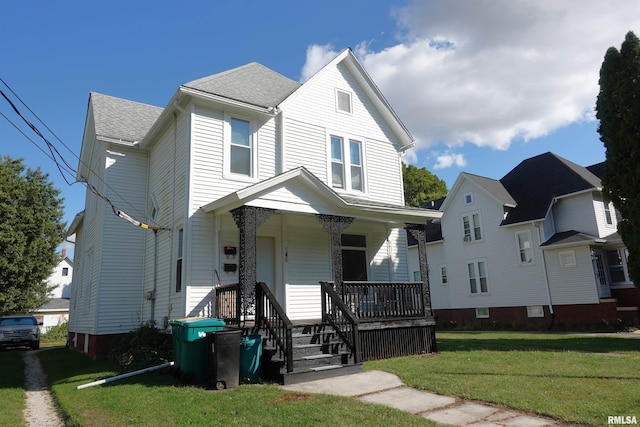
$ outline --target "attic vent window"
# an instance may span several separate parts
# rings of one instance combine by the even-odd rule
[[[337,111],[340,112],[350,114],[352,113],[351,93],[344,91],[340,90],[336,90],[336,101]]]

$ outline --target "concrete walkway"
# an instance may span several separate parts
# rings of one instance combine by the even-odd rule
[[[286,390],[310,393],[319,393],[343,396],[354,397],[364,402],[382,404],[415,414],[444,425],[483,427],[496,426],[536,427],[549,426],[560,426],[564,424],[549,418],[538,417],[477,402],[422,391],[405,386],[396,375],[381,371],[367,371],[362,373],[283,386]]]

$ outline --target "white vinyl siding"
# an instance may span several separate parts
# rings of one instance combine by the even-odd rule
[[[600,302],[596,286],[594,271],[589,247],[585,245],[581,247],[576,247],[570,250],[565,249],[549,250],[544,251],[545,263],[547,268],[551,294],[551,298],[554,304],[558,305],[569,304],[591,304]],[[561,266],[561,259],[571,259],[572,256],[576,265],[571,266],[569,265]]]

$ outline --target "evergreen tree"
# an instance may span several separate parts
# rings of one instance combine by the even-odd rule
[[[419,168],[413,165],[406,165],[402,162],[402,170],[404,186],[405,205],[409,206],[420,207],[426,202],[435,200],[446,196],[448,190],[445,182],[430,172],[425,167]]]
[[[48,286],[46,281],[59,261],[59,256],[56,252],[56,248],[63,240],[65,225],[61,221],[63,214],[60,193],[48,180],[48,176],[39,170],[26,169],[21,160],[13,160],[8,157],[0,158],[0,315],[16,313],[27,313],[39,307],[47,301]]]
[[[597,117],[600,121],[598,131],[606,149],[606,158],[604,174],[602,178],[604,195],[612,202],[622,216],[618,224],[618,230],[629,252],[629,269],[636,286],[640,287],[640,107],[640,41],[633,32],[628,32],[620,50],[612,47],[607,50],[600,71],[600,90],[596,105]]]

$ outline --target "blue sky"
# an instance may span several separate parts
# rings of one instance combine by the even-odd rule
[[[69,148],[69,152],[49,131],[44,133],[72,165],[76,166],[84,127],[89,91],[97,92],[164,107],[180,84],[254,61],[301,82],[344,48],[351,47],[417,141],[406,161],[427,168],[451,185],[462,171],[498,179],[525,158],[551,151],[584,166],[605,160],[593,112],[598,89],[598,72],[607,47],[620,45],[629,29],[640,35],[640,1],[620,0],[611,8],[608,3],[594,0],[522,1],[497,0],[357,1],[334,0],[312,1],[275,0],[267,1],[115,1],[103,2],[69,1],[63,3],[46,1],[4,2],[0,31],[0,76]],[[45,169],[65,197],[65,220],[69,222],[84,206],[84,187],[80,184],[67,185],[51,160],[36,147],[44,148],[42,141],[24,124],[5,101],[0,98],[0,111],[35,142],[31,142],[0,115],[0,155],[23,158],[27,166]],[[28,118],[44,131],[44,126],[29,114]],[[5,85],[0,85],[2,91],[16,101]]]

